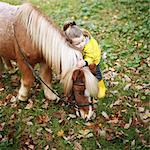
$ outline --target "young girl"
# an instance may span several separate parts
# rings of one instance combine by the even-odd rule
[[[99,90],[98,94],[98,98],[103,98],[105,95],[106,89],[104,83],[102,79],[102,75],[100,69],[100,62],[101,52],[98,44],[96,40],[92,37],[88,31],[84,30],[79,28],[74,21],[67,21],[64,25],[63,29],[67,38],[68,41],[75,47],[82,51],[83,57],[83,59],[79,60],[77,63],[77,67],[81,67],[90,65],[91,64],[96,64],[96,77],[99,81],[98,84]]]

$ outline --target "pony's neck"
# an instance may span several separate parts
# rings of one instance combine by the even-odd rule
[[[80,52],[70,47],[67,43],[65,38],[60,30],[52,22],[44,16],[36,9],[30,4],[24,4],[19,7],[18,14],[18,16],[25,26],[33,42],[39,50],[40,53],[42,54],[49,66],[55,69],[56,73],[62,73],[62,76],[71,68],[76,65],[78,58],[79,60],[82,56]]]

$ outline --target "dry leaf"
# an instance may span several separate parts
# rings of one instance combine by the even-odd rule
[[[26,123],[28,126],[32,126],[34,124],[30,121],[29,121]]]
[[[90,130],[88,129],[84,129],[86,130],[80,130],[79,133],[84,136],[88,134],[89,132],[90,134]]]
[[[33,108],[33,102],[30,98],[29,100],[29,103],[26,105],[25,109],[29,109]]]
[[[49,104],[48,101],[45,101],[43,105],[42,104],[42,108],[47,109]]]
[[[130,83],[126,85],[123,89],[124,91],[129,89],[132,84]]]
[[[130,118],[129,121],[129,123],[125,124],[124,129],[128,129],[130,126],[132,122],[132,118]]]
[[[0,88],[0,92],[1,92],[5,90],[4,88]]]
[[[0,131],[4,131],[3,130],[5,123],[6,122],[4,122],[0,124]]]
[[[48,128],[45,128],[46,131],[50,133],[52,133],[52,130]]]
[[[27,146],[32,150],[35,149],[35,146],[30,144],[30,145]]]
[[[109,117],[105,111],[102,111],[102,116],[106,119],[107,119],[108,121]]]
[[[117,117],[113,117],[115,118],[112,118],[112,120],[109,120],[108,123],[114,123],[114,124],[118,123],[119,119]]]
[[[145,108],[143,107],[138,107],[138,111],[141,113],[144,112]]]
[[[112,108],[114,106],[118,106],[123,102],[120,100],[115,101],[112,105],[111,103],[110,108]]]
[[[46,123],[50,120],[47,114],[43,115],[41,115],[37,116],[37,119],[38,123]]]
[[[14,96],[12,96],[11,100],[9,101],[13,103],[17,101],[17,98]]]
[[[93,133],[90,133],[85,136],[86,138],[90,138],[94,136]]]
[[[131,146],[134,147],[135,145],[135,139],[131,142]]]
[[[72,114],[69,114],[69,117],[67,118],[68,120],[76,118],[76,115]]]
[[[64,132],[65,131],[61,130],[57,132],[57,136],[59,137],[63,137],[64,136]]]
[[[49,149],[49,145],[47,145],[44,149],[44,150],[48,150]]]
[[[80,143],[76,142],[74,142],[74,150],[82,150],[82,147]]]
[[[51,133],[47,133],[45,134],[46,140],[47,142],[52,141],[52,134]]]
[[[124,77],[125,81],[130,82],[131,82],[131,79],[126,75],[124,75]]]

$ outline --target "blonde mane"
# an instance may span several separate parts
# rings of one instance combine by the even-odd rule
[[[90,94],[90,96],[95,97],[97,97],[98,90],[97,81],[96,77],[92,74],[88,67],[83,67],[81,70],[83,71],[85,78],[85,85],[86,89]],[[69,94],[71,91],[73,84],[72,75],[73,77],[73,72],[78,69],[80,68],[75,67],[71,69],[66,73],[65,77],[61,80],[61,83],[63,83],[64,88],[64,92],[66,95],[70,95]]]
[[[18,18],[21,23],[23,23],[27,31],[30,36],[33,43],[39,49],[40,53],[45,59],[48,65],[53,68],[56,71],[57,75],[61,73],[61,77],[65,77],[64,76],[68,70],[76,65],[78,59],[82,58],[82,53],[77,50],[72,48],[68,45],[66,40],[59,28],[54,25],[51,20],[50,20],[39,12],[39,11],[30,4],[29,3],[25,3],[18,8],[17,15],[17,20]]]

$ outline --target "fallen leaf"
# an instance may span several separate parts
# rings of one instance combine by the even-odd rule
[[[84,136],[88,134],[89,132],[90,134],[90,130],[88,129],[84,129],[86,130],[80,130],[79,133]]]
[[[38,123],[42,124],[40,123],[46,123],[50,120],[47,114],[43,115],[41,115],[37,116],[37,119]]]
[[[133,86],[136,87],[134,88],[139,90],[143,89],[143,86],[139,85]]]
[[[76,118],[76,115],[72,114],[69,114],[68,119],[67,117],[68,120]]]
[[[119,120],[117,117],[113,117],[112,119],[108,121],[108,123],[112,123],[117,124]]]
[[[35,146],[30,144],[30,145],[27,146],[32,150],[35,149]]]
[[[45,133],[46,141],[48,142],[52,141],[53,137],[52,139],[52,134],[50,133]]]
[[[80,143],[75,141],[74,144],[74,150],[82,150],[82,147]]]
[[[138,107],[138,111],[141,113],[144,112],[145,108],[143,107]]]
[[[114,107],[112,106],[117,106],[121,105],[122,101],[120,100],[118,100],[116,101],[110,105],[110,108]]]
[[[9,101],[13,103],[17,101],[17,98],[14,96],[12,96],[11,100]]]
[[[1,92],[5,90],[4,88],[0,88],[0,92]]]
[[[61,130],[57,132],[57,136],[59,137],[63,137],[64,136],[64,132],[65,131]]]
[[[28,126],[32,126],[34,124],[30,121],[29,121],[26,123]]]
[[[132,118],[130,118],[129,121],[129,123],[125,124],[124,129],[128,129],[130,126],[132,122]]]
[[[105,111],[102,111],[102,116],[106,119],[107,119],[108,121],[109,117]]]
[[[125,90],[129,90],[129,89],[132,84],[130,83],[126,85],[123,89],[125,92]]]
[[[49,149],[49,145],[47,145],[44,149],[44,150],[48,150]]]
[[[130,82],[131,82],[131,79],[126,75],[124,75],[124,77],[125,81]]]
[[[4,131],[3,130],[5,123],[6,122],[4,122],[0,124],[0,131]]]
[[[135,145],[135,139],[131,142],[131,146],[134,147]]]
[[[29,100],[29,103],[26,105],[25,109],[29,109],[33,108],[33,102],[30,98]]]
[[[49,105],[48,101],[45,101],[43,105],[42,104],[42,108],[47,109],[48,109],[48,105]]]
[[[46,131],[50,133],[52,133],[52,130],[48,128],[45,128]]]
[[[99,149],[101,149],[102,148],[99,142],[96,140],[96,143]]]

